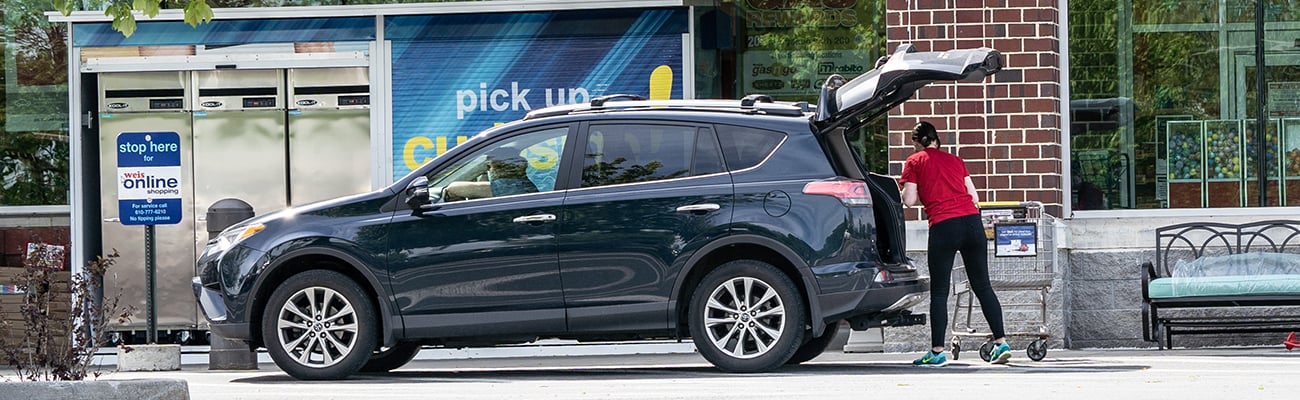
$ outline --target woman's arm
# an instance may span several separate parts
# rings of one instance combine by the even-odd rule
[[[970,176],[965,176],[964,181],[965,185],[968,192],[976,206],[978,207],[980,201],[979,196],[976,189]]]
[[[910,182],[905,182],[902,187],[901,198],[903,203],[908,206],[916,206],[919,202],[917,191],[917,184]]]

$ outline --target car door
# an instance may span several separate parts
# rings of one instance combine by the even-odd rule
[[[555,232],[565,194],[555,186],[555,178],[563,166],[560,161],[573,126],[563,125],[529,130],[486,143],[427,174],[432,203],[421,213],[400,213],[394,218],[390,247],[391,285],[408,337],[480,337],[521,333],[539,334],[564,332],[565,328],[563,297],[557,259]],[[489,179],[489,162],[498,162],[503,152],[516,156],[512,188],[528,184],[529,190],[503,191]],[[498,168],[492,180],[501,180],[507,169]]]
[[[581,138],[581,169],[573,173],[574,186],[565,199],[563,220],[559,228],[560,268],[564,283],[569,327],[572,332],[641,332],[668,329],[670,291],[687,258],[702,244],[724,235],[731,216],[733,192],[730,177],[723,164],[716,134],[707,126],[645,122],[600,122],[587,125]]]

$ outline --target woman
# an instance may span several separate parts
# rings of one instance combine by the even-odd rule
[[[915,126],[911,138],[918,151],[906,159],[900,179],[902,186],[902,200],[907,206],[924,205],[930,227],[927,258],[931,278],[930,303],[932,350],[914,361],[913,365],[930,366],[943,366],[947,364],[945,349],[948,316],[947,303],[955,254],[961,252],[971,289],[978,299],[995,341],[990,360],[994,364],[1005,364],[1010,359],[1010,348],[1006,342],[1001,306],[991,286],[988,275],[986,238],[978,206],[978,194],[962,159],[939,149],[940,141],[936,130],[932,124],[922,121]]]

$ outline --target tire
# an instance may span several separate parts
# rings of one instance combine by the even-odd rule
[[[700,354],[721,370],[732,372],[763,372],[783,366],[803,343],[803,336],[808,324],[803,298],[790,279],[777,268],[769,264],[752,260],[738,260],[721,265],[707,275],[695,289],[690,304],[688,319],[691,336]]]
[[[361,368],[359,372],[372,373],[381,373],[388,372],[401,367],[410,362],[421,350],[421,346],[417,343],[400,343],[396,346],[385,349],[374,351],[369,359]]]
[[[839,323],[832,323],[827,325],[821,336],[815,337],[805,343],[797,349],[790,359],[785,362],[786,365],[794,365],[803,363],[811,360],[822,354],[829,346],[839,334]]]
[[[355,281],[340,273],[324,270],[311,270],[290,277],[275,290],[267,303],[262,319],[263,340],[271,357],[280,368],[294,378],[305,380],[324,380],[345,378],[357,372],[367,363],[377,346],[378,324],[373,300]]]

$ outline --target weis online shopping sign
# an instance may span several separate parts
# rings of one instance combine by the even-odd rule
[[[123,132],[117,136],[118,184],[118,198],[121,223],[125,225],[155,225],[180,223],[182,213],[180,136],[174,132]]]

